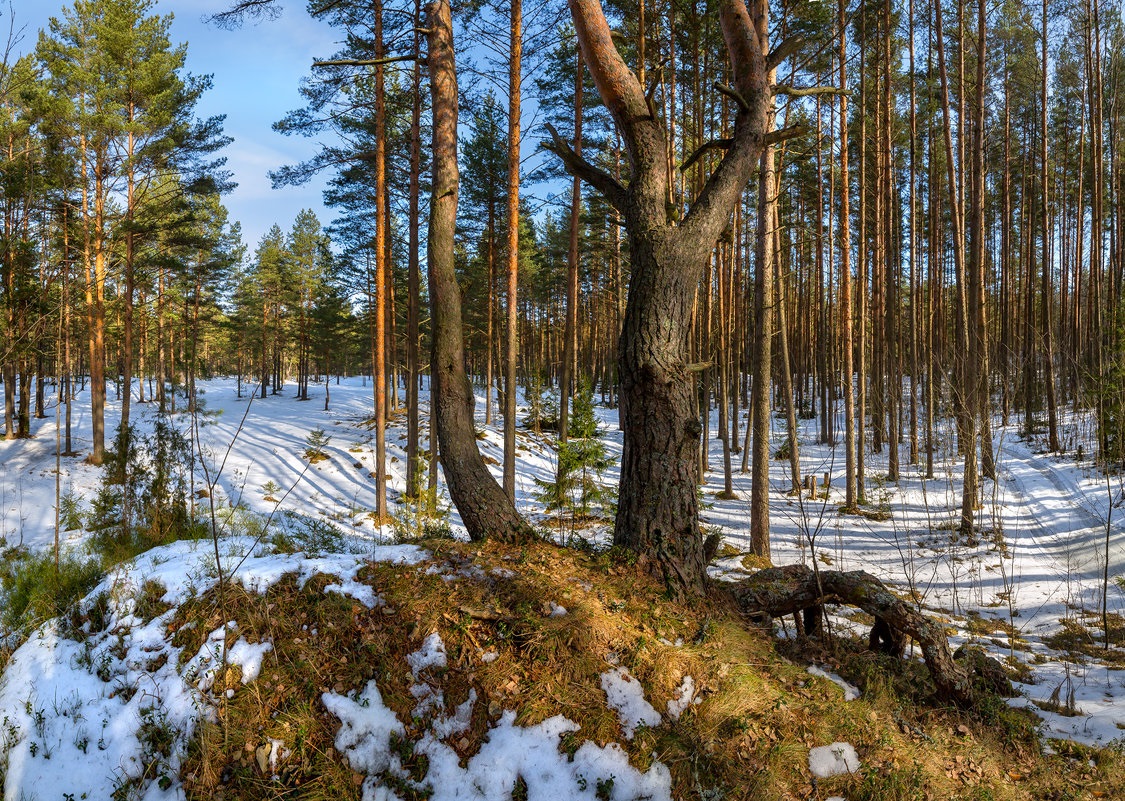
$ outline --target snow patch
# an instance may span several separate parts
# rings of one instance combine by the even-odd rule
[[[231,646],[227,659],[228,663],[238,665],[241,669],[241,680],[244,685],[256,680],[261,672],[262,661],[266,653],[273,650],[273,644],[267,641],[254,644],[249,643],[242,637]]]
[[[818,778],[827,778],[838,775],[858,772],[860,768],[860,762],[854,747],[850,743],[840,742],[835,742],[830,745],[811,748],[809,752],[809,767],[813,775]]]
[[[623,667],[618,667],[601,675],[601,685],[606,694],[608,706],[617,712],[626,739],[632,740],[638,725],[657,726],[662,722],[661,716],[644,697],[642,685]]]
[[[696,691],[693,678],[689,675],[684,677],[680,685],[675,691],[672,698],[667,703],[667,715],[673,720],[678,720],[686,708],[692,704]]]
[[[356,581],[345,581],[326,585],[323,591],[336,593],[347,597],[351,597],[363,604],[370,610],[385,605],[385,600],[369,586]]]
[[[341,720],[341,727],[335,739],[335,748],[346,756],[353,770],[371,775],[383,774],[393,769],[401,772],[401,762],[390,746],[391,735],[403,737],[406,731],[393,712],[384,705],[376,684],[372,679],[355,699],[329,692],[322,694],[321,699],[326,709]]]
[[[839,676],[815,665],[810,665],[807,669],[808,673],[828,680],[836,684],[844,690],[844,701],[849,702],[858,699],[861,695],[861,691],[855,686],[851,684]]]
[[[433,632],[424,640],[420,649],[407,655],[406,659],[415,677],[422,671],[431,667],[444,668],[447,664],[446,653],[444,643],[437,632]]]

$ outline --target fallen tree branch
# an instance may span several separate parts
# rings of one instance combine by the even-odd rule
[[[917,641],[941,699],[967,705],[974,699],[970,673],[951,655],[945,631],[940,623],[927,617],[898,598],[877,578],[863,571],[813,571],[804,564],[764,569],[733,585],[733,595],[746,613],[776,616],[796,613],[831,602],[853,605],[869,613],[899,635],[909,635]]]

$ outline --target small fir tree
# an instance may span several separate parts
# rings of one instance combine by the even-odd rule
[[[537,497],[551,511],[566,512],[576,521],[604,511],[614,500],[614,491],[601,480],[605,472],[613,463],[601,439],[594,410],[593,387],[584,381],[574,397],[568,424],[569,437],[567,442],[559,444],[557,472],[554,481],[535,480],[539,488]]]

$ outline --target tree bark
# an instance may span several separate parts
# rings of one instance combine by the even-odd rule
[[[518,308],[517,303],[519,260],[519,202],[522,29],[522,0],[511,0],[509,76],[507,239],[508,252],[507,279],[507,302],[505,373],[503,487],[513,504],[515,497],[516,404],[517,387],[516,382],[518,350]]]
[[[856,471],[856,419],[854,377],[854,354],[852,328],[851,270],[851,235],[849,171],[848,164],[848,128],[846,63],[847,59],[846,36],[846,0],[839,0],[837,19],[839,34],[839,85],[841,92],[839,99],[841,196],[840,203],[840,269],[839,326],[841,341],[845,427],[845,508],[849,513],[858,510]]]
[[[624,441],[615,543],[637,551],[643,567],[664,579],[673,595],[703,594],[706,584],[703,542],[698,526],[697,471],[701,425],[693,413],[691,369],[688,360],[692,305],[700,279],[712,251],[758,161],[770,129],[773,92],[767,64],[768,6],[764,0],[752,0],[752,13],[741,0],[720,1],[720,22],[731,61],[733,87],[726,90],[738,105],[733,138],[723,158],[682,220],[668,210],[667,132],[650,107],[645,91],[616,49],[600,3],[595,0],[570,0],[569,4],[586,64],[625,144],[631,170],[627,187],[579,156],[557,136],[552,147],[568,170],[595,186],[622,215],[631,241],[632,277],[618,349],[618,368]]]
[[[451,497],[472,540],[477,541],[490,537],[504,541],[516,541],[532,536],[531,529],[487,469],[476,443],[473,415],[474,394],[466,373],[460,290],[455,269],[454,249],[459,180],[457,161],[457,133],[458,99],[449,0],[436,0],[427,5],[428,27],[428,63],[431,81],[432,111],[432,187],[428,247],[429,280],[433,341],[432,350],[433,382],[431,403],[434,410],[442,464]]]
[[[383,200],[386,193],[386,122],[384,64],[375,65],[375,186],[376,212],[374,245],[375,253],[375,314],[373,383],[375,396],[374,411],[376,450],[375,454],[376,516],[380,526],[387,517],[386,455],[385,435],[387,414],[386,352],[387,264],[387,245],[389,222]],[[383,57],[383,9],[381,0],[374,3],[375,56],[377,60]]]
[[[419,446],[420,428],[419,424],[420,332],[419,308],[420,300],[420,267],[418,254],[420,223],[421,117],[421,1],[415,0],[414,11],[414,62],[412,66],[413,92],[411,110],[410,145],[408,282],[407,367],[408,383],[406,396],[407,414],[407,496],[415,496],[421,487],[418,474],[420,469]]]
[[[560,395],[558,429],[558,441],[565,443],[568,437],[568,418],[577,354],[577,325],[579,252],[581,201],[581,179],[575,175],[572,183],[567,264],[566,316],[564,334],[563,354],[559,382]],[[577,48],[576,63],[574,133],[573,150],[580,158],[582,151],[582,141],[584,66],[582,61],[581,50]]]

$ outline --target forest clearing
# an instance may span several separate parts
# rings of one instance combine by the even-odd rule
[[[5,394],[0,493],[0,798],[13,798],[687,799],[1060,799],[1125,797],[1125,101],[1125,18],[1110,0],[864,0],[857,2],[514,0],[76,0],[47,17],[41,3],[14,2],[0,73],[0,380]],[[237,184],[264,181],[292,204],[284,219],[262,219]],[[267,73],[296,56],[306,69],[285,106]],[[223,107],[253,117],[252,133],[232,136]],[[310,148],[289,159],[274,137],[305,139]],[[325,187],[319,202],[297,202],[311,181]]]

